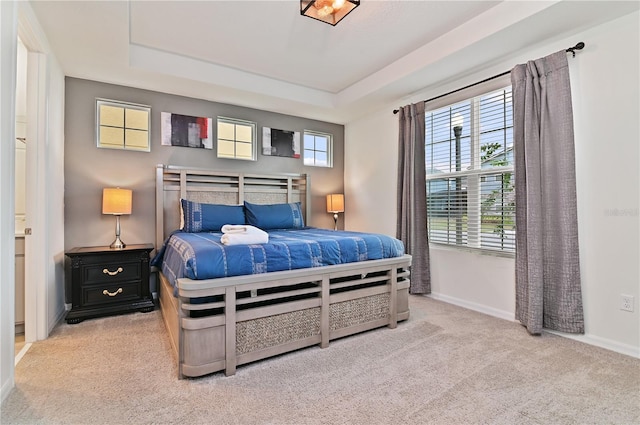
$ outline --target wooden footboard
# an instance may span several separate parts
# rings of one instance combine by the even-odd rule
[[[172,290],[165,277],[161,275],[160,305],[178,362],[179,376],[197,377],[224,369],[226,375],[234,375],[237,366],[312,345],[328,346],[330,340],[384,326],[395,328],[398,321],[409,318],[408,299],[410,255],[398,258],[384,259],[317,268],[199,281],[179,279],[179,297],[173,297]]]

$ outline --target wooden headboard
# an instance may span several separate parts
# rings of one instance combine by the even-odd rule
[[[310,223],[310,183],[309,176],[305,174],[264,174],[221,172],[205,169],[192,168],[159,164],[156,169],[156,248],[160,248],[166,237],[173,231],[180,227],[180,199],[213,204],[239,205],[246,201],[258,204],[267,204],[300,202],[306,223]]]

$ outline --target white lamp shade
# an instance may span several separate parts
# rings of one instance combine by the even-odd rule
[[[104,188],[103,193],[102,214],[123,215],[127,215],[131,214],[132,208],[132,190],[117,188]]]
[[[330,213],[335,213],[344,212],[344,194],[330,194],[326,196],[327,212]]]

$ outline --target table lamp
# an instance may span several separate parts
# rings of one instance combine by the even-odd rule
[[[326,196],[327,213],[333,213],[334,221],[334,230],[337,230],[338,213],[344,212],[344,194],[330,194]]]
[[[116,216],[115,240],[109,247],[113,249],[122,249],[126,246],[120,238],[120,215],[130,215],[132,210],[132,190],[117,188],[103,188],[103,194],[102,213]]]

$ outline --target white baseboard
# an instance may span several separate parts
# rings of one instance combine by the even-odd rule
[[[507,311],[497,309],[480,304],[461,299],[438,293],[430,293],[428,296],[434,299],[445,302],[485,314],[510,321],[515,321],[515,317],[514,313]]]
[[[545,331],[556,335],[575,340],[622,354],[637,358],[640,358],[640,348],[593,335],[588,334],[582,335],[578,335],[548,330]],[[516,321],[514,313],[497,309],[480,304],[438,293],[434,293],[427,295],[434,299],[455,305],[495,317],[514,322]]]
[[[5,401],[7,397],[8,397],[15,385],[14,377],[12,373],[11,375],[2,386],[1,390],[0,391],[0,403]]]
[[[610,340],[608,339],[589,334],[579,335],[570,334],[551,330],[545,330],[545,332],[571,339],[588,344],[633,357],[640,358],[640,348]]]
[[[16,356],[14,362],[14,367],[18,365],[19,362],[24,356],[30,348],[32,345],[32,343],[26,343],[24,346]]]
[[[55,319],[52,323],[50,327],[47,332],[47,339],[51,333],[56,326],[63,321],[66,316],[67,312],[67,305],[65,304],[64,308],[61,309],[58,313]]]

